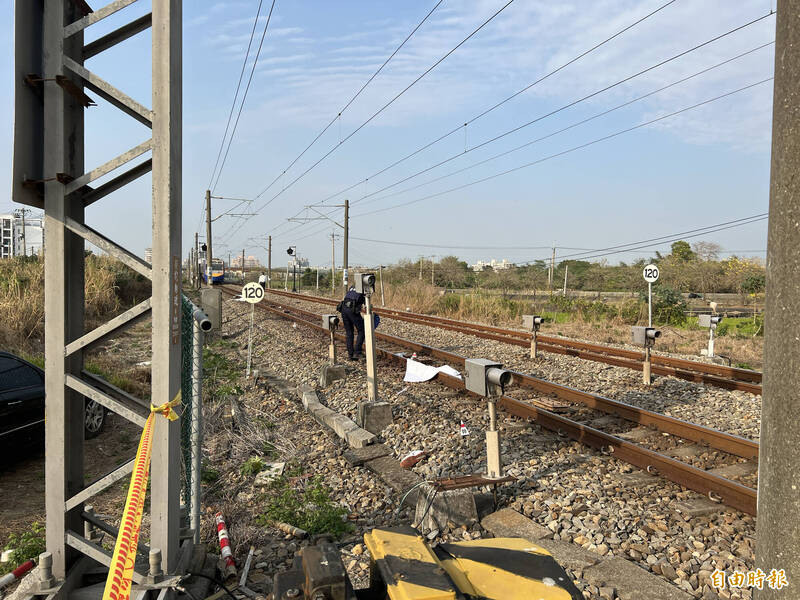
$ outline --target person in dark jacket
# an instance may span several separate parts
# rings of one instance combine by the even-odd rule
[[[345,296],[341,304],[341,313],[346,335],[346,346],[350,360],[359,360],[363,353],[363,346],[365,337],[364,322],[361,312],[365,302],[365,298],[363,294],[356,292],[352,286]],[[357,336],[354,344],[354,329],[357,330]]]

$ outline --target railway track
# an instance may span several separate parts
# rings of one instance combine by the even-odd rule
[[[649,473],[663,477],[741,511],[756,515],[755,476],[759,447],[757,442],[688,422],[521,373],[513,373],[519,387],[498,400],[498,408],[523,419],[530,419],[545,428],[585,444],[645,470]],[[398,348],[463,368],[465,357],[407,339],[376,332],[376,338],[382,345],[377,350],[380,357],[401,367],[405,367],[405,358],[398,353]],[[257,305],[260,310],[275,314],[328,335],[321,325],[320,314],[294,306],[286,306],[266,299]],[[539,398],[554,398],[579,407],[571,418],[533,404]],[[465,391],[463,380],[440,373],[434,378],[439,382],[454,389]],[[237,288],[222,288],[229,297],[240,296]]]
[[[694,382],[730,390],[744,391],[757,395],[761,394],[761,372],[653,354],[651,372],[655,375],[670,376]],[[395,319],[426,326],[434,327],[523,347],[530,347],[531,333],[481,324],[464,322],[445,318],[384,308],[379,308],[374,311],[383,318]],[[644,353],[636,351],[542,335],[537,335],[537,341],[539,350],[641,371],[643,367]],[[311,302],[334,306],[338,303],[334,299],[269,289],[270,294]]]

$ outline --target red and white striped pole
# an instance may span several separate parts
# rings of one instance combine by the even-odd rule
[[[225,521],[222,513],[217,513],[215,516],[219,541],[221,552],[221,556],[225,562],[225,577],[235,576],[237,572],[230,545],[229,537]]]
[[[31,560],[29,560],[19,566],[10,573],[0,578],[0,590],[10,585],[18,580],[35,566],[35,563]]]

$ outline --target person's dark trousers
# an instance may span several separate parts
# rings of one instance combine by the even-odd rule
[[[349,357],[353,357],[363,353],[363,346],[365,334],[363,317],[359,314],[345,307],[342,311],[342,315],[346,336],[346,345]],[[354,329],[357,330],[357,336],[354,343]]]

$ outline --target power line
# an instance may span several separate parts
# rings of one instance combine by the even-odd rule
[[[677,0],[669,0],[652,11],[598,43],[533,82],[470,119],[463,126],[470,124],[486,115],[543,81],[572,64],[641,23],[675,2]],[[445,139],[462,128],[461,124],[454,129],[419,148],[413,152],[385,167],[376,173],[322,200],[322,204],[333,198],[354,188],[363,183],[367,182],[370,178],[375,177],[398,165],[435,144]],[[255,212],[259,212],[276,198],[274,197],[259,208]],[[508,3],[490,18],[490,20],[495,17],[499,12],[505,9]],[[328,154],[334,151],[338,146],[331,149]],[[436,64],[448,56],[446,55],[436,63]],[[477,30],[468,36],[471,37]],[[465,42],[468,37],[459,46]],[[243,222],[239,227],[243,226]],[[317,163],[310,168],[313,168]],[[481,27],[487,23],[485,22]],[[324,159],[326,155],[319,162]]]
[[[551,248],[551,246],[475,246],[453,245],[444,245],[404,242],[372,239],[350,236],[350,240],[355,240],[383,244],[415,247],[419,247],[443,249],[485,250],[542,250]],[[595,251],[595,249],[577,248],[565,248],[563,249],[578,250]]]
[[[355,218],[383,212],[406,206],[441,196],[473,186],[547,161],[622,135],[683,113],[752,88],[772,80],[774,78],[770,77],[765,79],[678,110],[596,139],[547,156],[459,186],[399,204],[354,215]]]
[[[244,91],[237,115],[228,143],[224,156],[212,188],[212,192],[218,183],[227,160],[228,155],[246,100],[258,62],[265,38],[272,16],[276,0],[272,0],[270,9],[260,41],[251,69],[247,84]]]
[[[369,176],[329,196],[322,201],[323,203],[349,191],[375,177],[382,174],[459,131],[523,93],[594,51],[636,26],[675,2],[677,0],[670,0],[664,4],[598,43],[509,96],[444,134]]]
[[[254,20],[247,48],[240,73],[235,93],[229,113],[224,134],[222,139],[216,160],[209,182],[207,189],[210,189],[216,173],[225,143],[238,96],[249,56],[251,47],[261,10],[263,0],[259,0],[257,12],[256,16]]]
[[[260,207],[257,212],[259,212],[296,183],[334,152],[343,144],[395,102],[398,99],[476,34],[515,1],[510,0],[494,13],[460,42],[440,58],[433,64],[378,110],[319,159],[288,184],[283,190],[274,196]],[[254,199],[258,198],[266,191],[265,187]]]
[[[407,36],[402,42],[360,88],[337,113],[331,120],[304,149],[259,195],[259,196],[267,191],[304,155],[327,131],[342,115],[384,68],[441,4],[445,0],[439,0],[434,6]]]
[[[620,80],[546,113],[480,143],[464,151],[451,156],[437,163],[364,196],[350,204],[354,205],[367,198],[371,197],[463,156],[468,153],[486,146],[538,122],[592,98],[673,61],[760,21],[771,15],[767,14],[717,36],[639,71]],[[774,43],[773,41],[708,68],[660,89],[596,116],[600,116],[678,84],[749,54],[757,50]]]
[[[768,215],[765,213],[755,218],[751,217],[746,219],[740,219],[727,226],[718,226],[715,228],[704,228],[708,230],[699,233],[689,234],[675,234],[670,238],[657,243],[652,243],[632,248],[628,248],[624,250],[614,250],[607,252],[582,257],[575,260],[586,260],[624,252],[646,249],[685,239],[698,237],[758,222],[768,219]],[[564,257],[556,257],[556,260],[562,260],[563,262]]]

